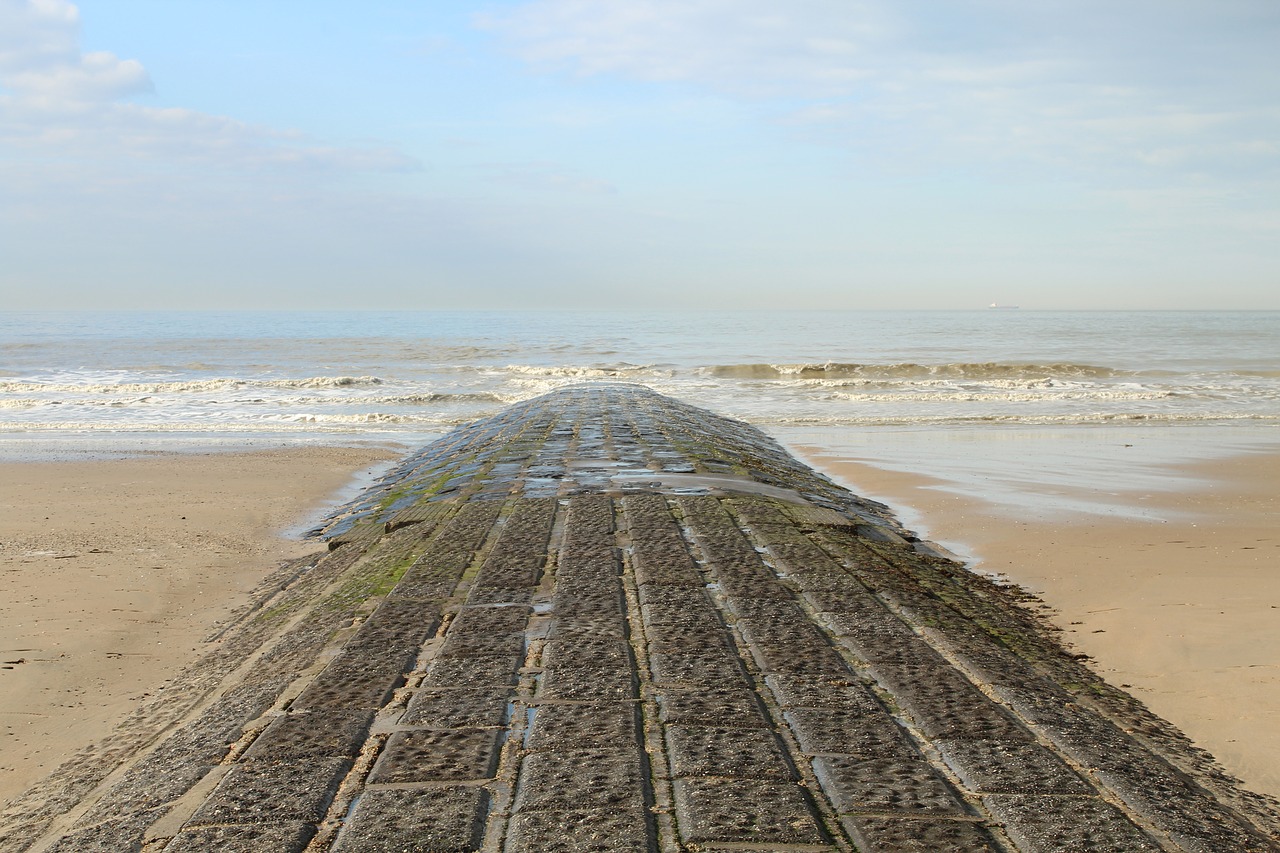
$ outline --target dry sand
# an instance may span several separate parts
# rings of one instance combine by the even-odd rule
[[[78,750],[108,734],[136,705],[204,651],[212,627],[244,601],[248,592],[284,560],[320,549],[281,534],[330,508],[353,479],[395,456],[389,448],[305,448],[244,453],[183,454],[101,461],[4,463],[0,473],[0,802],[22,791]]]
[[[1092,657],[1097,670],[1147,703],[1154,712],[1173,722],[1255,791],[1280,795],[1280,453],[1254,453],[1188,464],[1166,472],[1169,491],[1107,491],[1097,513],[1053,513],[1043,501],[1018,514],[952,489],[955,483],[877,468],[873,461],[811,450],[804,454],[810,463],[859,493],[888,503],[925,536],[971,557],[976,570],[1000,574],[1040,595],[1069,644]],[[1064,497],[1077,509],[1100,496],[1083,491]],[[1114,513],[1117,502],[1141,508],[1141,514]]]

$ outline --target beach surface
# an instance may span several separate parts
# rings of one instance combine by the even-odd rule
[[[310,447],[253,452],[181,453],[95,461],[5,463],[0,466],[0,802],[33,784],[83,747],[104,737],[143,700],[163,690],[167,680],[211,647],[208,636],[281,561],[323,549],[292,535],[341,500],[344,492],[397,455],[385,447]]]
[[[1180,727],[1255,790],[1280,796],[1280,576],[1273,570],[1280,552],[1274,483],[1280,482],[1280,452],[1263,450],[1179,463],[1146,464],[1116,481],[1134,488],[1051,481],[1049,473],[1022,469],[1021,482],[982,483],[892,449],[880,457],[832,441],[799,446],[807,462],[856,492],[889,504],[909,527],[957,552],[979,571],[1002,575],[1040,595],[1070,644],[1092,658],[1096,669]],[[312,447],[247,453],[165,454],[108,461],[4,464],[0,485],[0,801],[18,794],[84,746],[108,734],[127,714],[209,647],[209,635],[280,562],[318,549],[285,535],[337,503],[342,489],[396,455],[385,448]]]
[[[1144,701],[1157,714],[1174,723],[1255,791],[1280,796],[1280,571],[1280,497],[1280,448],[1260,448],[1223,457],[1116,468],[1110,483],[1088,475],[1071,482],[1025,465],[1015,477],[1007,463],[993,465],[1009,475],[984,484],[952,470],[947,477],[908,471],[900,456],[890,470],[882,457],[812,446],[798,447],[807,462],[858,493],[888,503],[908,527],[958,553],[977,571],[1000,575],[1038,595],[1069,646],[1089,656],[1096,671]],[[1122,437],[1096,449],[1099,456],[1133,449]],[[974,447],[972,469],[982,468],[983,448]]]

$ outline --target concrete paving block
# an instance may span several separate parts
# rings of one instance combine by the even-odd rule
[[[367,737],[375,712],[371,710],[348,712],[329,712],[316,710],[293,713],[278,717],[267,726],[244,755],[245,760],[274,761],[328,757],[353,757],[358,754]]]
[[[445,787],[420,789],[370,789],[361,795],[332,848],[333,853],[404,853],[408,851],[431,851],[435,853],[468,853],[479,849],[482,843],[489,802],[487,790],[479,787]]]
[[[861,656],[868,660],[871,656],[884,657],[891,655],[895,649],[889,644],[896,639],[898,643],[908,643],[918,638],[908,625],[877,602],[874,607],[855,613],[834,612],[829,610],[818,612],[815,617],[834,635],[840,638],[843,644],[852,649],[861,649]],[[817,607],[816,592],[806,592],[804,597]]]
[[[1130,763],[1095,772],[1096,778],[1135,812],[1171,837],[1183,849],[1197,853],[1209,853],[1220,850],[1272,850],[1280,848],[1275,839],[1268,839],[1243,822],[1228,809],[1163,761],[1135,750],[1129,751]]]
[[[165,853],[248,853],[299,853],[306,848],[316,831],[313,825],[300,822],[290,822],[285,824],[262,825],[241,825],[200,827],[184,830],[164,848]]]
[[[255,824],[284,823],[293,821],[318,822],[323,816],[342,779],[351,767],[350,760],[342,758],[295,759],[287,762],[249,762],[233,767],[189,821],[188,826],[227,824]]]
[[[1087,795],[1095,792],[1081,777],[1054,754],[1039,744],[1020,741],[1005,741],[955,739],[934,742],[944,760],[960,778],[969,790],[979,793],[1022,793]]]
[[[491,656],[515,657],[523,659],[525,651],[525,636],[523,632],[480,634],[474,633],[456,634],[450,633],[438,653],[437,658],[461,658]]]
[[[672,618],[659,621],[684,621],[683,617],[696,617],[700,615],[710,616],[718,621],[715,608],[706,595],[692,592],[686,588],[654,585],[646,585],[638,589],[640,602],[643,607],[657,608],[671,614]]]
[[[567,629],[558,624],[543,652],[543,666],[560,666],[608,670],[630,666],[631,647],[620,634],[578,629]]]
[[[952,693],[940,692],[925,696],[923,690],[914,695],[895,697],[909,713],[921,731],[931,739],[952,739],[965,738],[1011,742],[1018,741],[1030,741],[1034,738],[1027,729],[1001,706],[991,701],[975,688],[968,687]]]
[[[1035,681],[1041,677],[1034,667],[1012,651],[1002,646],[987,634],[974,631],[946,631],[943,638],[949,655],[987,684],[1019,686]]]
[[[352,711],[360,709],[378,709],[388,701],[392,692],[404,682],[404,674],[413,663],[406,654],[402,660],[377,660],[370,662],[362,669],[352,658],[338,660],[319,675],[291,704],[291,708],[324,711]]]
[[[672,653],[655,653],[650,656],[650,665],[653,681],[658,684],[683,685],[732,685],[744,683],[746,677],[739,661],[731,655],[713,649],[696,652]]]
[[[637,683],[629,665],[615,664],[613,668],[557,665],[550,667],[544,672],[537,694],[538,700],[619,701],[637,698]]]
[[[458,635],[492,635],[523,631],[531,613],[531,608],[523,606],[468,606],[462,608],[451,624],[448,633],[450,637]]]
[[[732,599],[767,600],[789,602],[795,600],[795,593],[777,581],[776,576],[753,575],[749,576],[736,576],[719,573],[719,583],[726,596]]]
[[[814,771],[825,793],[839,813],[881,814],[903,817],[907,816],[956,817],[966,815],[966,810],[950,788],[930,765],[922,759],[912,760],[893,758],[864,759],[841,756],[824,756],[813,760]]]
[[[624,618],[625,608],[620,587],[589,590],[575,591],[558,590],[553,597],[552,604],[553,612],[558,616],[570,617],[609,618],[620,620]]]
[[[930,820],[861,816],[846,816],[840,821],[862,853],[966,853],[996,853],[1001,850],[984,827],[973,822],[948,820]]]
[[[749,644],[830,645],[825,634],[804,615],[801,621],[754,617],[739,618],[734,625]]]
[[[793,599],[780,600],[772,597],[765,598],[745,596],[727,601],[728,607],[739,621],[744,621],[750,625],[756,625],[762,630],[771,625],[786,628],[792,628],[809,624],[809,617],[799,602]]]
[[[685,778],[676,780],[673,785],[680,836],[688,844],[707,844],[724,843],[756,846],[765,845],[824,844],[827,840],[800,788],[795,784],[754,780]]]
[[[88,827],[67,833],[46,850],[50,853],[115,853],[139,849],[146,830],[150,825],[163,816],[165,810],[161,808],[131,813],[98,823]],[[22,839],[2,837],[0,844],[13,841],[15,850],[25,850],[29,848]]]
[[[591,702],[580,704],[547,704],[536,706],[532,726],[526,742],[529,750],[563,750],[577,748],[603,748],[637,744],[638,732],[638,708],[633,701],[616,702]]]
[[[535,591],[535,587],[519,587],[515,588],[493,587],[473,587],[468,596],[467,603],[474,606],[491,605],[526,605],[531,602]]]
[[[497,764],[502,735],[499,729],[460,729],[447,731],[433,730],[398,731],[391,735],[369,778],[374,783],[431,782],[460,782],[490,778]]]
[[[579,804],[567,806],[564,811],[520,811],[511,816],[504,853],[649,853],[653,848],[651,820],[642,807],[595,807]]]
[[[651,653],[682,653],[706,650],[717,650],[729,655],[731,649],[729,636],[724,626],[717,622],[709,621],[692,624],[662,624],[651,626],[646,632]]]
[[[796,708],[785,712],[784,717],[804,752],[811,754],[836,754],[870,758],[915,758],[916,752],[906,739],[902,729],[886,714],[851,713],[834,709]]]
[[[771,724],[763,711],[758,697],[750,690],[744,687],[730,685],[698,687],[685,689],[664,689],[657,697],[661,721],[669,726],[680,725],[703,725],[732,727],[741,729],[756,728],[768,728]]]
[[[1021,851],[1028,853],[1057,853],[1068,850],[1088,851],[1092,853],[1143,853],[1162,850],[1160,846],[1113,806],[1096,797],[1066,797],[1058,795],[997,794],[984,797],[983,802]]]
[[[530,753],[524,759],[520,769],[514,807],[520,811],[536,810],[568,811],[589,807],[596,808],[643,809],[645,804],[645,776],[642,756],[635,744],[618,745],[606,748],[580,748]]]
[[[761,728],[735,728],[692,726],[670,726],[665,730],[672,775],[677,778],[701,776],[729,777],[745,779],[769,779],[789,782],[794,779],[793,771],[785,760],[776,738],[770,730]]]
[[[524,659],[515,655],[498,655],[437,660],[433,662],[425,682],[427,687],[474,688],[489,686],[497,687],[516,684],[516,674]]]
[[[477,575],[472,583],[473,589],[505,589],[530,588],[538,584],[541,568],[536,566],[504,566],[500,567],[486,566]]]
[[[751,652],[761,670],[767,673],[779,673],[823,676],[848,672],[847,664],[837,651],[829,644],[821,641],[759,642],[750,645]]]
[[[641,587],[650,586],[660,586],[682,588],[700,588],[705,585],[705,580],[697,571],[691,558],[685,555],[683,559],[666,553],[654,554],[638,551],[633,558],[636,584]]]
[[[509,704],[513,695],[513,688],[509,687],[453,688],[425,688],[415,692],[401,721],[401,725],[437,729],[476,728],[503,726],[507,721]]]
[[[780,706],[785,709],[800,708],[828,708],[842,711],[852,715],[863,714],[882,714],[884,710],[869,689],[851,677],[840,677],[839,672],[819,675],[796,675],[774,674],[766,676],[766,681]]]
[[[577,616],[554,614],[547,632],[548,638],[571,637],[584,633],[598,635],[609,635],[625,643],[628,630],[626,619],[617,615],[583,615]]]

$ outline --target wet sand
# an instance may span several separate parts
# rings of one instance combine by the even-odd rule
[[[163,689],[165,682],[209,647],[204,638],[282,561],[320,549],[281,534],[318,517],[354,479],[396,456],[389,449],[323,447],[236,453],[162,455],[103,461],[5,463],[0,468],[0,802],[20,793],[82,747],[103,737],[143,699]]]
[[[1136,489],[1055,487],[1052,499],[1030,496],[1020,512],[976,497],[973,485],[877,467],[877,460],[810,447],[805,460],[858,493],[888,503],[920,534],[966,556],[978,571],[1000,573],[1041,596],[1068,643],[1093,658],[1095,669],[1148,704],[1153,711],[1178,726],[1254,790],[1280,796],[1280,526],[1280,452],[1256,452],[1169,466]],[[1033,489],[1035,471],[1027,471],[1028,490]],[[1071,510],[1055,512],[1055,502]]]

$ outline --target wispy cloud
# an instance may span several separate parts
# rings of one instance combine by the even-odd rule
[[[490,181],[505,186],[527,190],[561,192],[596,195],[616,193],[616,187],[605,181],[587,176],[559,164],[548,162],[526,162],[522,163],[505,163],[481,165],[481,171],[487,174]]]
[[[1253,167],[1274,171],[1280,162],[1270,141],[1280,137],[1280,77],[1274,57],[1280,38],[1280,7],[1266,0],[1105,3],[1095,0],[1026,4],[989,0],[939,4],[917,0],[797,0],[783,5],[757,0],[534,0],[503,14],[483,17],[480,25],[500,35],[512,50],[540,71],[689,84],[762,103],[782,122],[820,143],[845,147],[905,170],[961,163],[967,168],[1046,170],[1067,179],[1142,182],[1236,176],[1243,151]]]
[[[759,0],[634,0],[603,2],[588,0],[537,0],[503,15],[479,16],[478,24],[505,37],[523,58],[549,70],[569,70],[583,75],[617,73],[648,81],[690,81],[709,84],[731,91],[762,96],[783,94],[798,89],[810,94],[843,94],[868,76],[864,46],[883,38],[889,21],[874,5],[853,0],[797,0],[784,6]]]

